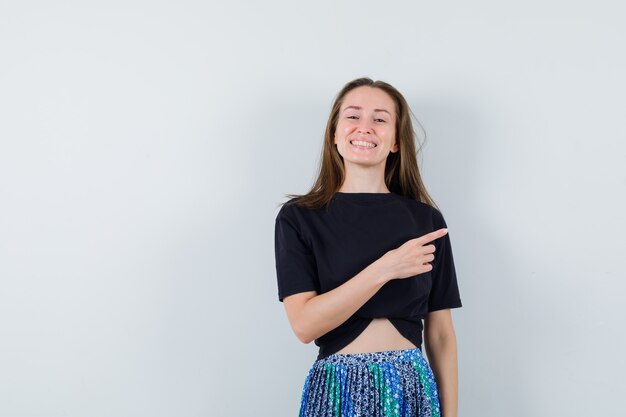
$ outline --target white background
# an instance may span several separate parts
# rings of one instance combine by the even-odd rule
[[[428,136],[419,159],[427,188],[444,213],[453,245],[463,307],[452,311],[459,347],[459,416],[622,416],[624,383],[626,156],[625,9],[619,1],[433,2],[328,1],[282,2],[125,1],[0,1],[0,415],[4,417],[267,416],[296,416],[306,372],[318,350],[295,339],[277,295],[274,258],[274,218],[286,193],[305,193],[312,184],[332,99],[345,82],[363,75],[389,82],[404,94]]]

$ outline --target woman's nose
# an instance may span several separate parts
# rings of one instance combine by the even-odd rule
[[[371,128],[369,122],[367,121],[362,121],[359,126],[358,130],[362,133],[369,133],[371,132]]]

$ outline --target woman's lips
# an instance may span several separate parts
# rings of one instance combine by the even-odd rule
[[[378,146],[374,143],[375,142],[358,140],[349,141],[351,142],[349,143],[354,147],[358,149],[367,150],[373,149]],[[371,144],[370,146],[357,144],[352,142],[368,143]]]

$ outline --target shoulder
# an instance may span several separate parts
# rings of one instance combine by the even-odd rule
[[[431,214],[434,226],[437,228],[447,227],[446,224],[443,214],[437,209],[433,207],[429,206],[431,210]]]
[[[403,196],[399,196],[400,200],[408,207],[414,212],[422,216],[434,217],[435,216],[441,216],[441,213],[434,207],[429,204],[415,199],[410,197]]]
[[[302,217],[307,215],[311,210],[298,204],[300,197],[293,197],[283,203],[278,212],[276,216],[276,221],[285,220],[294,223],[298,222],[298,220],[304,218]]]
[[[415,216],[418,219],[422,221],[428,220],[432,222],[433,227],[436,228],[446,227],[446,223],[443,215],[440,210],[433,206],[427,203],[419,201],[415,199],[409,197],[401,196],[401,199],[404,203]]]
[[[290,214],[298,211],[303,208],[302,207],[298,205],[298,200],[299,202],[300,198],[296,197],[289,199],[281,204],[280,210],[279,210],[278,214]]]

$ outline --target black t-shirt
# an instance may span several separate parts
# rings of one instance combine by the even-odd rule
[[[425,203],[394,193],[349,193],[337,192],[327,206],[316,210],[302,207],[295,204],[283,205],[277,214],[275,226],[275,254],[279,302],[289,295],[313,290],[320,294],[327,292],[346,282],[390,250],[397,248],[408,240],[448,226],[439,210]],[[315,340],[319,349],[318,360],[342,349],[358,336],[375,317],[387,317],[400,333],[421,349],[423,320],[428,312],[462,306],[457,281],[449,233],[431,242],[436,247],[431,271],[407,278],[389,280],[345,322]]]

